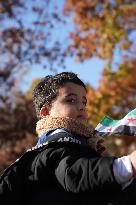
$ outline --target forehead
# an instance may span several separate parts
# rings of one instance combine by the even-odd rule
[[[85,88],[81,85],[76,84],[71,82],[67,82],[69,83],[66,83],[62,86],[59,88],[59,93],[60,95],[64,95],[65,94],[66,95],[72,93],[77,94],[75,95],[79,95],[86,96],[86,92]]]

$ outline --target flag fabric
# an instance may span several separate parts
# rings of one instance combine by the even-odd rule
[[[120,120],[114,120],[107,116],[104,117],[96,127],[95,130],[95,136],[105,136],[118,135],[136,136],[136,107],[135,109],[129,112],[125,117]]]

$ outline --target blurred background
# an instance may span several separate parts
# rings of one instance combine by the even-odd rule
[[[39,79],[48,74],[55,74],[64,71],[74,71],[86,83],[88,91],[88,114],[90,123],[95,127],[106,114],[113,119],[121,119],[130,111],[136,107],[136,2],[133,0],[28,0],[1,0],[0,3],[0,173],[20,156],[29,148],[35,145],[37,138],[35,131],[35,124],[37,120],[32,102],[32,91]],[[110,137],[106,136],[105,141],[107,149],[105,153],[111,155],[121,156],[130,152],[136,148],[136,137],[124,136],[119,137],[115,136]]]

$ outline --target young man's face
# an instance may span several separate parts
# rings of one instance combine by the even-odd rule
[[[59,94],[58,96],[52,104],[52,105],[49,111],[49,115],[53,117],[67,117],[77,119],[82,121],[86,119],[87,118],[86,107],[87,100],[86,97],[86,91],[84,87],[71,82],[68,82],[60,88],[59,89]]]

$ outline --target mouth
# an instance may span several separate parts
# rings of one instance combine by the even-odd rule
[[[86,119],[85,116],[81,115],[79,115],[78,114],[77,119],[84,120]]]

